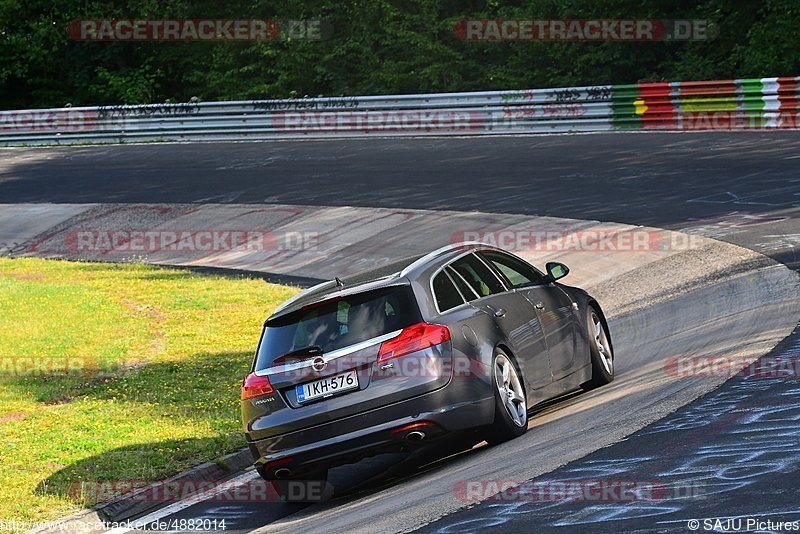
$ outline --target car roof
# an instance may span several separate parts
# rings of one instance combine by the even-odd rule
[[[466,252],[485,249],[500,250],[494,247],[475,242],[463,242],[445,246],[426,254],[407,257],[375,268],[352,275],[327,281],[302,291],[279,306],[268,320],[271,320],[298,310],[305,306],[329,299],[399,285],[406,285],[424,275],[432,267],[437,267]]]

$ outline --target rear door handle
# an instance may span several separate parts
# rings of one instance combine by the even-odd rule
[[[489,306],[488,307],[492,312],[495,317],[501,317],[505,316],[506,312],[506,310],[502,308],[496,308]]]
[[[536,303],[535,302],[534,307],[538,310],[544,310],[545,306],[544,306],[543,302],[540,301]]]

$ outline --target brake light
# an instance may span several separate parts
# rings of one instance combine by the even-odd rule
[[[318,307],[334,303],[341,301],[345,297],[339,296],[305,305],[301,309],[301,311],[306,311]]]
[[[254,373],[250,373],[244,380],[242,384],[241,395],[241,399],[245,400],[273,393],[274,390],[267,376],[259,376]]]
[[[450,340],[450,333],[446,326],[421,322],[403,329],[399,335],[382,343],[379,350],[378,361],[387,360],[427,348]]]

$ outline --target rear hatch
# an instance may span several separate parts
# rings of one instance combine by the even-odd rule
[[[266,377],[272,390],[271,394],[247,399],[242,402],[246,430],[253,440],[294,431],[356,414],[431,391],[445,385],[453,374],[449,334],[446,327],[423,323],[411,286],[404,284],[327,299],[270,320],[266,323],[255,362],[254,373],[262,381]]]

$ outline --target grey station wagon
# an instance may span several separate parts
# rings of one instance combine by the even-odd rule
[[[615,372],[611,335],[599,304],[583,290],[556,282],[568,274],[568,267],[555,261],[547,264],[545,274],[518,257],[495,247],[463,242],[350,278],[332,280],[306,290],[281,305],[266,322],[253,366],[242,386],[241,406],[245,434],[259,472],[285,499],[288,485],[280,481],[326,479],[328,469],[388,450],[408,450],[433,440],[446,440],[466,431],[475,432],[492,445],[526,433],[530,407],[573,391],[609,384]]]

